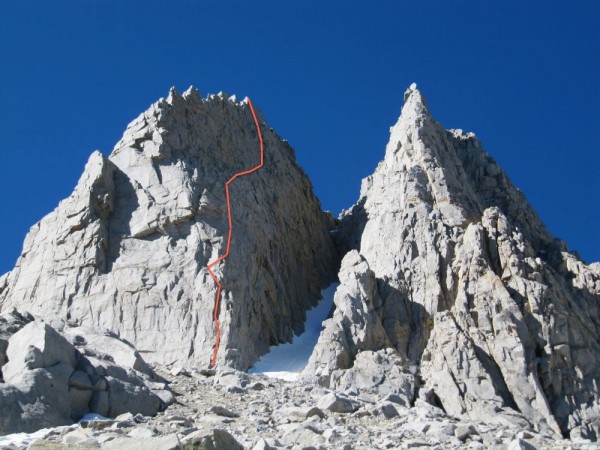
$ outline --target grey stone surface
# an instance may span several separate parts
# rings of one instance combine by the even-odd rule
[[[144,385],[136,385],[107,375],[109,399],[110,408],[107,416],[114,417],[127,412],[136,413],[140,413],[146,415],[152,415],[160,410],[160,399],[156,396]]]
[[[62,332],[70,341],[75,347],[82,348],[84,353],[94,356],[109,360],[118,366],[133,369],[144,374],[151,375],[152,371],[135,347],[131,344],[118,337],[114,332],[107,330],[102,331],[88,326],[77,326],[75,327],[65,327]]]
[[[259,144],[255,125],[247,102],[219,95],[202,99],[192,87],[182,95],[172,89],[167,99],[161,99],[131,123],[109,157],[93,152],[74,192],[51,213],[31,228],[15,268],[2,280],[0,291],[0,312],[14,308],[47,318],[56,317],[75,324],[114,331],[137,347],[149,362],[209,364],[215,342],[213,315],[216,287],[205,266],[225,253],[228,229],[224,183],[236,173],[256,166],[259,161]],[[286,342],[303,329],[305,311],[318,301],[321,289],[334,279],[338,258],[328,229],[334,220],[322,210],[307,177],[297,164],[291,147],[267,127],[261,114],[257,112],[265,145],[264,168],[235,180],[230,186],[233,229],[231,251],[226,261],[215,269],[223,285],[220,313],[222,334],[218,362],[245,370],[274,343]]]
[[[324,321],[324,329],[303,373],[309,379],[316,378],[321,384],[343,392],[353,393],[364,399],[374,402],[390,394],[398,395],[398,401],[407,406],[413,401],[416,387],[415,375],[411,372],[408,364],[392,346],[383,325],[384,318],[381,299],[377,289],[377,281],[366,260],[355,250],[351,250],[343,258],[340,273],[340,284],[334,296],[335,310],[332,318]]]
[[[355,411],[360,407],[357,403],[336,393],[332,392],[323,396],[317,403],[317,407],[323,410],[327,410],[336,413],[350,413]]]
[[[129,438],[118,438],[105,443],[99,448],[109,450],[181,450],[183,447],[175,434],[163,436],[139,438],[141,437]]]
[[[10,338],[7,351],[8,361],[3,368],[6,384],[0,384],[0,397],[2,397],[0,412],[0,435],[20,431],[30,432],[43,427],[65,425],[71,423],[71,414],[72,410],[69,395],[69,380],[76,364],[76,351],[64,338],[48,325],[42,322],[34,321],[25,326]]]
[[[4,381],[3,380],[2,366],[8,361],[7,354],[8,342],[11,336],[17,332],[27,324],[33,320],[32,316],[28,314],[22,315],[15,309],[0,315],[0,382]]]
[[[477,432],[474,426],[470,425],[461,425],[457,427],[456,426],[454,433],[457,438],[461,441],[463,442],[467,440],[467,438],[473,435],[478,433]]]
[[[422,94],[412,85],[405,94],[405,105],[391,135],[384,157],[373,174],[363,180],[359,202],[340,217],[337,235],[341,249],[352,250],[343,260],[333,319],[328,321],[304,374],[329,385],[332,372],[351,369],[360,352],[392,347],[421,380],[417,396],[442,407],[452,416],[530,427],[542,433],[569,434],[571,430],[595,440],[600,432],[600,395],[597,384],[600,374],[600,277],[596,265],[587,266],[550,235],[520,190],[516,189],[495,161],[483,149],[473,133],[444,129],[433,119]]]
[[[225,430],[217,428],[210,431],[199,430],[190,434],[182,439],[183,448],[186,450],[243,450],[243,446],[228,432]]]
[[[521,439],[516,439],[512,441],[511,441],[507,448],[507,450],[537,450],[537,448],[533,445]]]
[[[395,402],[406,406],[410,405],[414,399],[416,384],[415,376],[409,371],[404,360],[400,358],[397,351],[390,348],[376,352],[366,351],[358,353],[351,368],[344,370],[334,370],[331,375],[330,387],[336,390],[356,395],[361,399],[371,402],[375,402],[390,395],[394,396]]]
[[[303,448],[368,450],[384,448],[396,448],[481,449],[504,450],[514,441],[518,440],[520,445],[529,444],[541,450],[589,450],[597,448],[596,444],[579,437],[572,440],[526,430],[519,424],[488,423],[461,419],[448,415],[441,409],[418,399],[409,407],[385,400],[372,404],[368,402],[356,402],[358,409],[353,412],[341,413],[315,407],[331,390],[322,387],[296,382],[288,382],[259,375],[247,375],[250,383],[262,382],[266,388],[260,391],[248,390],[242,395],[228,391],[226,387],[213,383],[211,379],[193,371],[190,375],[178,374],[171,381],[179,393],[177,402],[170,406],[168,410],[153,417],[129,414],[123,414],[113,420],[87,420],[78,425],[43,430],[27,437],[16,448],[27,448],[27,443],[38,438],[39,448],[58,449],[78,447],[117,445],[134,448],[142,441],[148,450],[163,440],[145,440],[157,437],[177,437],[183,448],[226,449],[299,449]],[[220,416],[206,412],[215,406],[238,412],[240,416],[233,418]],[[170,373],[171,368],[157,366],[160,375],[165,376]],[[0,447],[7,444],[0,435]]]
[[[100,333],[86,333],[84,329],[76,332],[79,349],[75,348],[67,339],[48,324],[39,320],[34,320],[23,327],[9,338],[7,349],[8,362],[4,365],[5,383],[0,383],[1,408],[0,413],[0,435],[18,432],[31,432],[40,428],[65,425],[79,419],[85,413],[92,412],[113,417],[125,412],[153,415],[165,406],[146,384],[159,384],[162,392],[170,392],[167,385],[153,381],[159,379],[141,358],[124,359],[132,365],[143,368],[144,373],[127,366],[117,366],[112,358],[104,359],[97,353],[90,357],[90,350],[84,344]],[[109,352],[112,345],[118,355],[121,346],[128,346],[116,337],[105,336]],[[62,331],[68,335],[74,332],[67,327]]]
[[[34,321],[25,326],[10,338],[7,351],[8,361],[3,368],[5,382],[13,384],[19,381],[23,374],[34,369],[40,369],[51,368],[62,363],[74,369],[77,357],[75,348],[55,330],[46,323],[39,321]]]
[[[356,356],[361,350],[375,350],[391,346],[384,329],[381,324],[381,300],[377,292],[376,280],[366,261],[355,251],[349,251],[343,259],[339,275],[340,283],[334,297],[335,309],[333,317],[325,321],[319,344],[315,349],[305,370],[305,374],[315,376],[325,385],[329,385],[331,372],[336,369],[347,369],[351,367]]]
[[[239,414],[233,411],[229,410],[228,409],[218,405],[217,405],[210,407],[207,412],[213,414],[219,415],[220,416],[232,418],[239,417]]]
[[[432,119],[422,94],[412,85],[381,164],[363,183],[360,201],[336,222],[321,212],[287,145],[263,127],[273,172],[240,184],[241,196],[234,200],[234,240],[238,223],[244,236],[219,275],[235,277],[223,296],[224,351],[215,370],[205,369],[213,338],[210,315],[214,289],[204,269],[207,261],[222,253],[226,228],[221,187],[232,171],[247,167],[255,156],[256,140],[246,105],[220,95],[201,101],[192,89],[182,96],[174,92],[132,123],[109,159],[94,153],[73,195],[31,230],[16,269],[0,278],[0,308],[12,318],[0,322],[8,383],[0,383],[0,434],[69,423],[86,408],[104,415],[119,415],[114,421],[87,420],[78,425],[42,430],[14,448],[110,447],[115,448],[332,448],[369,450],[375,448],[505,449],[509,448],[596,449],[600,416],[598,404],[600,265],[585,265],[559,241],[552,238],[531,207],[471,133],[444,129]],[[299,382],[287,382],[240,371],[270,344],[284,341],[301,328],[302,316],[336,261],[327,232],[336,223],[337,247],[344,253],[334,311]],[[45,314],[46,323],[24,321],[12,313],[13,305]],[[172,402],[167,411],[150,417],[165,402]]]

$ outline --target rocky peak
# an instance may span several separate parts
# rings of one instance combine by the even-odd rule
[[[112,416],[131,411],[102,433],[107,424],[69,430],[63,442],[117,447],[172,448],[205,444],[213,448],[241,448],[237,436],[247,448],[270,448],[265,440],[251,441],[259,433],[282,445],[388,448],[396,445],[492,448],[510,439],[510,448],[526,448],[528,439],[543,448],[558,444],[558,436],[598,440],[600,429],[600,265],[587,265],[550,235],[531,206],[471,133],[445,129],[433,119],[423,95],[412,84],[380,165],[362,184],[359,201],[336,221],[323,211],[291,148],[267,127],[260,113],[255,125],[248,101],[221,93],[204,98],[192,87],[180,95],[174,88],[131,123],[109,157],[93,152],[72,195],[31,228],[15,268],[0,279],[0,434],[70,423],[87,411]],[[321,288],[334,279],[341,259],[333,309],[302,375],[315,383],[289,384],[243,373],[270,345],[288,341],[303,330],[306,310],[317,302]],[[223,287],[218,314],[222,330],[216,368],[207,369],[215,346],[214,307],[218,289],[206,266],[223,255],[231,232],[229,257],[213,269]],[[224,186],[232,176],[255,166],[260,159],[257,126],[264,140],[264,167],[231,183],[228,204]],[[148,423],[170,436],[154,437],[155,430],[131,430],[135,423]],[[135,413],[152,415],[169,405],[171,413],[149,421]],[[162,374],[177,380],[178,405]],[[220,429],[227,424],[236,438]]]
[[[425,96],[421,92],[417,87],[417,83],[412,83],[404,94],[404,103],[401,114],[407,122],[414,121],[418,118],[422,120],[432,119]]]
[[[363,265],[359,286],[371,277],[377,289],[356,291],[356,281],[346,285],[342,282],[335,297],[336,310],[327,323],[304,374],[328,385],[346,378],[359,379],[373,373],[372,363],[361,375],[356,365],[361,353],[353,350],[353,342],[367,342],[360,351],[389,352],[404,360],[406,365],[417,368],[416,378],[410,382],[410,374],[403,375],[406,386],[414,385],[413,395],[444,408],[453,415],[506,424],[524,420],[538,431],[596,438],[600,432],[600,395],[594,380],[600,376],[600,302],[597,273],[568,252],[565,245],[552,238],[531,206],[472,134],[457,130],[446,130],[432,118],[423,96],[413,84],[407,91],[401,116],[392,130],[385,156],[372,175],[363,180],[359,202],[340,217],[339,244],[342,249],[358,251]],[[353,265],[342,264],[339,280],[349,280],[358,276]],[[367,319],[356,320],[356,310],[369,311]],[[363,336],[378,337],[364,341]]]
[[[97,152],[93,153],[73,194],[31,229],[15,269],[1,279],[0,310],[5,311],[14,307],[49,319],[56,316],[72,324],[111,329],[140,348],[151,362],[209,364],[215,340],[213,317],[216,287],[205,266],[224,254],[229,229],[224,185],[234,174],[255,166],[261,157],[256,127],[247,102],[221,94],[202,99],[193,86],[181,95],[174,89],[131,122],[108,158]],[[321,209],[306,175],[297,165],[292,148],[265,125],[263,116],[256,110],[265,145],[265,166],[255,173],[237,179],[231,184],[232,242],[229,258],[215,269],[223,284],[220,314],[222,332],[218,363],[245,369],[274,343],[287,341],[303,329],[304,312],[320,298],[320,289],[333,279],[339,261],[328,231],[332,220]]]
[[[407,143],[407,131],[410,130],[410,140],[413,136],[412,132],[416,132],[419,128],[431,126],[427,123],[434,120],[431,115],[424,96],[417,88],[416,83],[413,83],[406,91],[404,95],[404,104],[402,108],[401,114],[394,126],[390,128],[390,139],[386,148],[385,159],[392,158],[396,153],[402,149],[402,145]]]

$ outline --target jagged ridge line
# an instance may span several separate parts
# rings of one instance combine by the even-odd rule
[[[254,110],[251,100],[247,98],[250,109],[257,129],[260,146],[260,163],[251,169],[234,174],[225,184],[225,188],[228,219],[228,236],[225,254],[207,265],[207,269],[217,285],[217,293],[215,299],[215,304],[213,314],[213,318],[217,332],[216,337],[215,345],[211,362],[211,367],[215,367],[216,359],[220,343],[220,337],[221,333],[220,324],[218,319],[222,286],[218,279],[211,268],[225,259],[229,256],[232,233],[233,228],[231,212],[229,186],[232,181],[241,176],[252,173],[264,166],[264,145],[259,123]]]

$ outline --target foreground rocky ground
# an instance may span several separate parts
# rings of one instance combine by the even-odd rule
[[[419,400],[411,408],[401,405],[393,394],[373,404],[301,381],[292,382],[225,369],[220,371],[192,371],[177,368],[169,370],[156,368],[158,374],[172,380],[171,386],[176,394],[176,403],[154,417],[126,414],[110,420],[85,420],[75,425],[44,430],[22,439],[20,443],[9,444],[6,437],[0,439],[0,447],[10,449],[55,449],[82,448],[166,450],[175,449],[254,449],[397,449],[420,448],[445,449],[585,449],[600,448],[597,444],[586,441],[558,440],[554,437],[516,428],[510,428],[476,422],[462,422],[445,414],[443,410]]]

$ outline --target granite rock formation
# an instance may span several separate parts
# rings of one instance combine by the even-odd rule
[[[10,338],[27,324],[35,319],[29,314],[20,314],[18,311],[14,310],[1,315],[0,316],[0,383],[4,382],[2,368],[8,361],[7,353],[8,345]]]
[[[0,385],[0,435],[18,432],[31,432],[41,428],[69,425],[87,413],[94,413],[106,416],[115,417],[125,412],[148,415],[153,415],[173,402],[172,392],[164,381],[149,368],[135,349],[110,333],[102,333],[84,328],[64,327],[61,334],[47,323],[30,317],[23,317],[14,312],[4,318],[4,324],[19,322],[19,329],[10,336],[6,350],[7,361],[2,367],[3,381]],[[102,346],[102,353],[95,350]],[[22,319],[27,319],[28,323],[24,324]]]
[[[256,165],[260,157],[257,133],[247,102],[220,94],[202,99],[193,87],[182,95],[172,89],[167,99],[161,99],[131,123],[109,157],[93,152],[73,193],[48,215],[31,228],[15,268],[0,279],[0,312],[16,308],[50,320],[54,317],[75,325],[111,330],[134,345],[151,362],[208,365],[215,342],[213,315],[216,287],[205,266],[225,253],[228,229],[224,184],[233,174]],[[220,313],[222,334],[217,362],[245,370],[271,345],[288,341],[303,329],[305,311],[318,301],[321,289],[336,277],[338,258],[329,230],[334,218],[323,212],[312,191],[311,183],[296,162],[292,148],[267,127],[258,112],[265,145],[265,165],[258,172],[236,179],[231,186],[233,233],[230,257],[215,269],[223,285]]]
[[[413,366],[418,376],[413,395],[438,406],[453,416],[502,423],[525,423],[539,432],[597,439],[600,432],[600,277],[596,265],[588,266],[567,250],[565,244],[551,236],[523,195],[484,150],[473,133],[444,129],[433,119],[423,96],[413,84],[405,94],[405,106],[392,132],[382,163],[363,181],[359,202],[340,216],[337,236],[342,250],[350,251],[342,266],[334,316],[328,320],[304,374],[330,386],[335,371],[354,370],[361,351],[390,351],[399,354],[405,366]]]
[[[413,84],[406,93],[402,113],[392,132],[383,160],[362,186],[359,201],[336,220],[322,211],[307,178],[295,162],[293,150],[259,119],[265,143],[265,167],[232,183],[233,239],[229,258],[216,269],[224,287],[220,312],[222,335],[217,368],[207,368],[216,336],[212,318],[216,287],[205,267],[224,252],[228,230],[224,184],[233,174],[257,165],[259,154],[257,134],[247,103],[221,95],[201,99],[193,88],[180,95],[174,90],[130,124],[109,158],[94,152],[73,194],[31,229],[16,267],[0,279],[0,434],[68,424],[90,410],[115,419],[92,420],[46,431],[29,439],[41,448],[69,448],[74,445],[107,448],[360,448],[430,447],[445,448],[592,448],[600,433],[600,263],[587,265],[551,236],[531,206],[472,134],[443,128],[433,119],[423,96]],[[320,289],[334,279],[341,259],[335,305],[303,374],[305,383],[287,382],[244,372],[271,345],[284,342],[302,330],[306,310],[317,302]],[[170,404],[165,414],[155,413]]]

